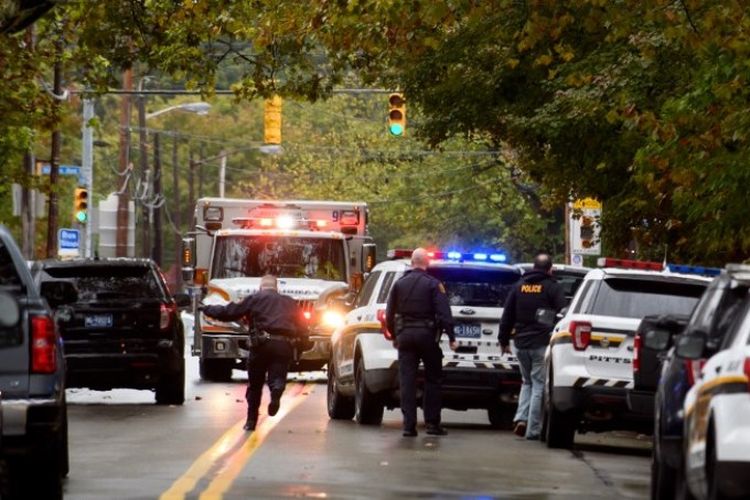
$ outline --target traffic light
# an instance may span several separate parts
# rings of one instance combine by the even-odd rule
[[[88,221],[88,192],[86,188],[82,187],[76,187],[74,194],[74,203],[73,212],[75,220],[79,223],[84,224]]]
[[[406,108],[405,101],[401,93],[392,93],[389,97],[389,104],[388,127],[390,134],[394,136],[403,136],[405,132],[406,122]]]
[[[269,99],[266,99],[264,103],[264,144],[269,145],[281,145],[281,139],[282,107],[282,97],[275,95]]]

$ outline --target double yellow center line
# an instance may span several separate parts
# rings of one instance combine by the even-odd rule
[[[266,417],[261,419],[255,431],[249,434],[243,429],[244,420],[237,422],[227,431],[208,449],[198,457],[183,475],[179,478],[160,496],[160,500],[181,500],[194,490],[200,481],[221,462],[223,466],[219,468],[217,472],[206,488],[200,495],[200,499],[205,500],[221,499],[228,490],[254,453],[261,445],[270,432],[280,421],[284,417],[303,401],[309,393],[309,388],[307,384],[296,384],[291,390],[291,394],[286,395],[278,414],[273,418]]]

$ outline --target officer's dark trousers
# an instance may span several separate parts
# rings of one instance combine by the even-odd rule
[[[407,329],[398,336],[398,349],[401,407],[404,429],[412,429],[416,427],[417,419],[417,372],[421,360],[424,364],[424,373],[425,379],[423,401],[423,408],[426,425],[440,425],[441,399],[442,358],[442,352],[435,339],[435,331]]]
[[[248,405],[248,417],[252,418],[257,421],[258,413],[262,396],[263,387],[267,380],[270,391],[280,397],[286,385],[288,367],[293,355],[291,343],[281,340],[269,340],[262,345],[251,350],[248,361],[248,375],[249,381],[246,393],[246,398]]]

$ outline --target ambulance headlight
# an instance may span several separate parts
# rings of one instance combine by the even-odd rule
[[[335,329],[343,325],[344,321],[344,317],[342,313],[334,310],[328,310],[323,313],[321,320],[322,325],[331,329]]]

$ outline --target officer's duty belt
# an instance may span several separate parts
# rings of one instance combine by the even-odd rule
[[[402,324],[402,328],[422,328],[435,329],[435,322],[431,320],[414,320],[404,319]]]
[[[266,332],[263,336],[265,338],[269,340],[276,340],[289,342],[293,342],[294,339],[290,336],[286,335],[270,334]]]

